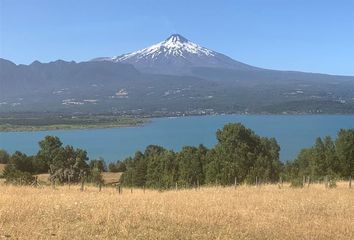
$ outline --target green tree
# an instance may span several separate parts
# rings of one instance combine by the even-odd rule
[[[117,168],[116,163],[111,162],[111,163],[108,164],[108,171],[111,172],[118,172]]]
[[[218,142],[214,149],[210,151],[207,157],[206,178],[208,183],[213,183],[217,182],[224,185],[230,184],[234,183],[236,176],[239,182],[247,181],[253,183],[256,176],[264,181],[274,181],[278,178],[281,168],[281,164],[279,160],[279,152],[280,148],[275,139],[259,138],[253,131],[238,123],[236,124],[228,124],[223,127],[223,129],[217,131],[217,136]]]
[[[341,175],[346,178],[354,176],[354,129],[351,129],[347,130],[341,129],[338,134],[335,144],[337,155],[340,163],[341,171]]]
[[[10,156],[5,150],[1,149],[0,150],[0,164],[7,164],[9,162]]]
[[[22,152],[16,151],[15,153],[11,155],[9,162],[9,165],[11,165],[16,169],[22,172],[34,173],[34,170],[32,162],[32,157],[30,157],[23,153]]]
[[[34,180],[34,178],[31,173],[18,170],[13,164],[7,164],[3,172],[3,176],[6,180],[6,183],[10,183],[17,184],[26,185],[31,184]]]
[[[17,151],[13,154],[12,154],[3,172],[3,176],[6,180],[7,183],[24,184],[29,184],[33,182],[34,178],[34,177],[31,176],[34,171],[32,163],[33,156],[28,156],[18,151]]]
[[[101,160],[95,160],[90,162],[90,174],[89,178],[91,182],[99,186],[103,184],[104,184],[104,180],[102,174],[103,171],[102,162]]]
[[[135,154],[134,160],[133,158],[134,163],[133,175],[133,180],[132,178],[133,185],[137,186],[142,187],[146,184],[147,166],[147,163],[144,155],[139,151]]]
[[[51,181],[57,181],[61,182],[72,181],[79,181],[80,177],[88,174],[90,169],[87,162],[89,159],[85,150],[79,148],[75,149],[71,145],[64,146],[58,137],[54,136],[47,136],[39,142],[40,149],[33,161],[34,168],[37,173],[49,172]]]
[[[312,157],[310,160],[310,164],[312,179],[320,179],[324,176],[326,175],[327,170],[327,166],[325,152],[325,148],[323,142],[321,138],[317,138],[314,145],[312,149]]]
[[[125,163],[126,169],[126,170],[122,175],[120,179],[120,180],[123,184],[127,186],[131,186],[133,183],[133,175],[134,165],[133,158],[129,157],[122,161]]]
[[[277,142],[274,138],[261,138],[261,144],[260,148],[261,150],[258,155],[252,167],[248,177],[253,180],[256,176],[261,180],[267,182],[274,182],[278,181],[280,174],[282,170],[282,164],[279,159],[279,154],[280,148]]]
[[[191,186],[197,183],[202,184],[204,183],[204,174],[203,167],[205,163],[205,156],[207,151],[203,151],[205,150],[194,147],[187,146],[182,148],[181,152],[178,153],[177,156],[179,175],[178,179],[180,184],[188,186]],[[199,147],[202,148],[204,147]]]
[[[339,176],[340,176],[340,163],[337,154],[334,141],[333,141],[331,137],[327,136],[328,137],[325,137],[323,141],[325,152],[326,171],[326,175],[331,176],[331,179],[335,178]]]
[[[46,136],[44,139],[39,142],[39,145],[40,149],[36,156],[35,164],[37,171],[43,173],[48,171],[50,167],[50,165],[54,163],[55,164],[54,160],[56,156],[61,149],[62,145],[62,143],[58,137],[54,136]]]
[[[311,148],[307,148],[301,150],[297,157],[294,161],[287,162],[286,166],[287,172],[288,180],[295,179],[302,179],[303,176],[309,176],[313,177],[314,176],[313,172],[313,168],[311,163],[313,158],[313,149]]]
[[[91,169],[95,166],[102,172],[106,172],[107,170],[107,166],[103,158],[98,158],[100,159],[91,160],[89,164],[89,166]]]
[[[314,144],[311,148],[302,149],[299,154],[295,160],[287,163],[285,167],[285,174],[287,174],[288,179],[297,179],[300,183],[300,181],[304,176],[308,176],[314,181],[322,181],[326,176],[330,176],[330,179],[334,179],[344,174],[341,171],[348,168],[346,167],[341,168],[341,163],[345,163],[345,154],[347,153],[346,144],[346,140],[342,139],[337,139],[335,144],[329,135],[324,138],[325,139],[317,138]],[[342,156],[342,160],[338,159],[340,154]]]
[[[163,184],[162,182],[163,180],[163,166],[160,161],[162,154],[167,150],[162,147],[154,145],[149,145],[145,150],[144,155],[146,159],[147,163],[147,167],[146,184],[148,187],[157,188],[161,188]]]
[[[161,156],[160,164],[162,164],[162,168],[163,170],[161,180],[160,188],[168,189],[169,188],[173,187],[178,180],[178,164],[176,155],[177,154],[172,151],[165,151]]]
[[[261,138],[252,131],[241,124],[226,124],[223,129],[217,131],[217,136],[218,142],[215,147],[209,150],[203,145],[196,147],[187,146],[183,147],[181,151],[176,153],[155,145],[148,146],[143,153],[138,152],[133,158],[128,158],[122,162],[126,164],[127,170],[122,176],[123,183],[127,185],[143,186],[144,184],[148,187],[161,189],[173,187],[176,182],[185,186],[192,186],[196,184],[215,183],[220,183],[224,185],[234,183],[235,177],[240,181],[253,181],[256,176],[260,178],[264,181],[277,181],[282,170],[283,166],[279,159],[279,154],[280,148],[275,139]],[[110,165],[112,169],[116,170],[114,165]]]
[[[126,165],[124,161],[119,161],[119,160],[115,163],[109,163],[108,170],[111,172],[125,172],[127,168],[126,169]]]

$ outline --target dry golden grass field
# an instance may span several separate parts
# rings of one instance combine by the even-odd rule
[[[123,173],[107,172],[103,172],[102,175],[104,182],[104,183],[110,185],[108,184],[116,183],[120,178],[122,174]],[[48,184],[50,184],[49,178],[49,174],[38,174],[38,180],[43,183]]]
[[[323,185],[312,185],[308,188],[296,189],[285,186],[280,189],[275,185],[267,185],[258,187],[250,186],[239,186],[236,190],[232,187],[207,187],[198,189],[158,192],[158,191],[134,189],[132,194],[129,189],[124,189],[123,194],[119,195],[114,188],[103,188],[100,193],[96,187],[87,187],[84,192],[79,191],[79,186],[64,186],[53,189],[49,187],[36,188],[0,185],[0,238],[15,239],[354,239],[354,189],[349,189],[346,183],[339,183],[336,189],[325,189]]]

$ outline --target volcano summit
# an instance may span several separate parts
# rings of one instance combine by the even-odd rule
[[[191,72],[191,68],[196,67],[204,67],[219,68],[239,70],[251,70],[256,68],[237,61],[225,55],[201,46],[187,39],[179,34],[173,34],[165,40],[156,44],[134,52],[112,57],[106,57],[93,59],[93,61],[109,61],[133,64],[138,70],[143,72],[171,74],[180,74],[182,73],[187,74]]]

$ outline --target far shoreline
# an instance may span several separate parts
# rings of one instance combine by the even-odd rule
[[[33,127],[15,128],[11,128],[4,130],[0,130],[0,133],[13,133],[34,132],[42,132],[55,131],[59,131],[64,130],[62,131],[67,131],[76,130],[74,131],[83,130],[104,129],[125,128],[131,128],[142,127],[147,123],[150,121],[146,121],[146,122],[138,124],[125,125],[99,126],[91,126],[73,127],[69,126],[57,127],[50,127],[52,126],[46,127],[42,126],[38,127]]]
[[[180,116],[182,115],[175,116],[171,115],[171,116],[142,117],[128,118],[125,120],[132,121],[132,123],[120,124],[119,123],[113,125],[110,121],[106,124],[98,125],[92,124],[84,125],[86,124],[76,126],[68,124],[68,125],[63,124],[49,125],[41,125],[35,126],[31,125],[25,126],[15,126],[0,124],[0,133],[11,133],[38,132],[61,131],[69,131],[73,130],[75,131],[84,130],[105,129],[128,128],[132,128],[143,127],[147,124],[151,123],[153,120],[162,119],[190,118],[199,117],[209,117],[232,116],[266,116],[291,117],[322,116],[326,117],[337,116],[354,116],[354,114],[329,114],[323,113],[311,114],[307,113],[289,114],[280,114],[262,113],[258,114],[254,113],[223,113],[219,114],[202,114],[188,115]],[[117,117],[113,115],[109,117]]]
[[[66,131],[75,130],[104,129],[113,128],[119,128],[140,127],[149,122],[150,120],[147,118],[137,118],[122,116],[109,116],[105,115],[97,116],[72,116],[68,115],[64,116],[59,115],[43,116],[36,116],[30,115],[22,117],[16,116],[4,116],[6,117],[0,115],[0,133],[9,133],[32,132],[58,131],[62,130]]]

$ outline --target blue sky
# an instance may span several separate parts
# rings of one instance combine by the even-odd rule
[[[18,64],[28,64],[36,60],[47,62],[59,59],[80,61],[84,61],[101,56],[111,56],[133,51],[163,40],[173,33],[178,33],[203,46],[225,54],[237,60],[253,65],[270,69],[293,70],[349,75],[354,75],[354,0],[246,0],[190,1],[129,0],[103,1],[59,0],[0,0],[0,57],[8,59]]]

